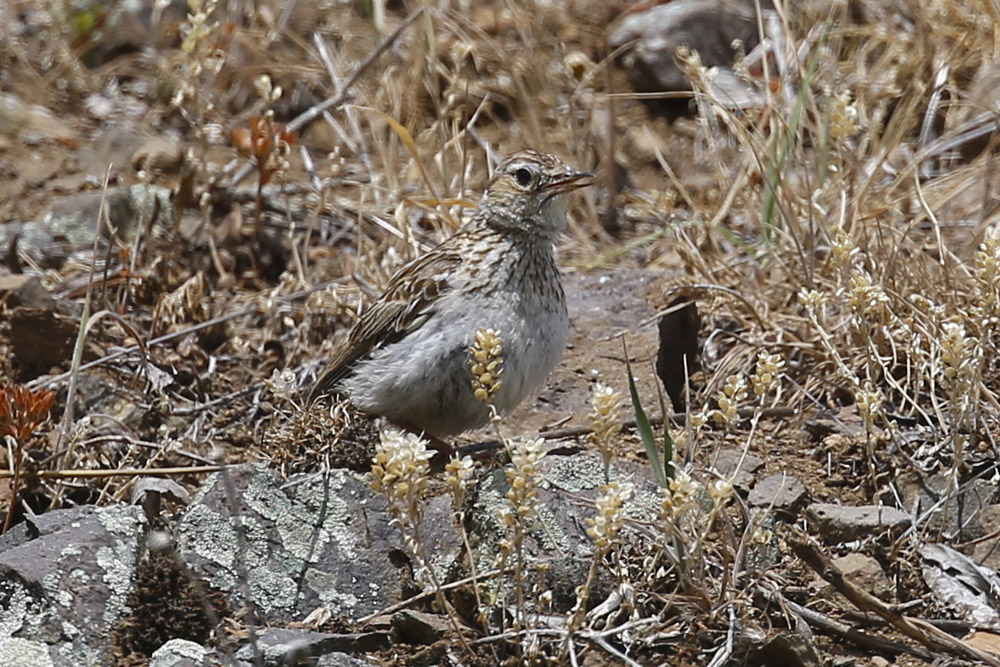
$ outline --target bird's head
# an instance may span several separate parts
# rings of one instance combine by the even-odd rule
[[[480,212],[486,214],[488,224],[506,231],[540,236],[553,239],[566,229],[566,215],[570,192],[593,184],[594,174],[575,170],[559,158],[549,154],[527,150],[510,155],[497,167],[480,204]]]

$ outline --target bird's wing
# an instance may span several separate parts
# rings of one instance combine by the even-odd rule
[[[449,277],[462,262],[462,254],[443,246],[439,247],[401,268],[390,280],[385,291],[364,313],[335,351],[332,359],[320,375],[309,396],[310,403],[324,395],[334,393],[335,385],[349,373],[356,362],[367,356],[378,347],[398,341],[424,324],[435,311],[435,305],[440,298],[455,287]]]

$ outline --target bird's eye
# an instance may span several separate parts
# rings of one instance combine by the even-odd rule
[[[527,187],[532,181],[532,173],[528,169],[524,168],[519,168],[514,172],[514,176],[518,184],[523,187]]]

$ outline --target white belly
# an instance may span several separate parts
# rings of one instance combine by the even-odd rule
[[[502,384],[492,400],[500,413],[510,411],[543,383],[562,357],[568,336],[569,322],[564,302],[560,300],[544,310],[539,303],[528,304],[498,300],[495,295],[473,307],[467,296],[462,299],[443,297],[436,313],[417,330],[407,335],[403,340],[375,351],[370,359],[360,362],[355,371],[340,384],[358,408],[425,431],[436,436],[447,436],[485,425],[489,420],[487,409],[474,397],[469,362],[469,349],[479,328],[491,328],[501,333],[503,353]]]

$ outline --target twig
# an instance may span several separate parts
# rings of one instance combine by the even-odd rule
[[[889,655],[909,654],[930,662],[938,655],[919,647],[913,647],[860,631],[819,612],[796,603],[784,597],[779,593],[762,587],[758,587],[764,595],[776,603],[802,618],[810,626],[819,631],[837,638],[848,641],[863,649]]]
[[[800,533],[789,542],[795,554],[859,609],[871,611],[886,620],[892,627],[909,637],[934,650],[945,651],[962,658],[980,661],[992,667],[1000,667],[1000,659],[976,648],[919,619],[905,616],[898,613],[872,594],[859,588],[845,579],[844,575],[812,539]]]
[[[122,476],[150,476],[212,473],[223,470],[225,466],[213,465],[202,466],[159,468],[129,469],[92,469],[41,471],[31,474],[25,473],[25,477],[32,477],[42,479],[93,478],[104,478]],[[2,470],[0,474],[0,479],[13,477],[12,471]]]
[[[310,108],[288,123],[286,127],[289,132],[298,131],[312,122],[327,110],[338,106],[344,103],[348,96],[348,92],[366,70],[374,63],[376,59],[390,47],[404,30],[423,14],[424,8],[420,7],[408,16],[403,21],[357,68],[337,93],[331,97]],[[247,163],[234,175],[229,185],[230,190],[234,188],[248,176],[255,169],[252,164]]]
[[[103,185],[100,202],[95,223],[95,234],[86,292],[77,336],[74,347],[70,370],[66,375],[70,379],[62,422],[60,427],[56,449],[58,450],[69,433],[74,421],[74,407],[77,379],[82,368],[81,364],[84,345],[87,332],[89,328],[94,276],[97,260],[97,254],[104,227],[104,219],[106,215],[106,205],[107,195],[113,164],[109,162]],[[73,440],[60,460],[66,461],[73,449]]]

